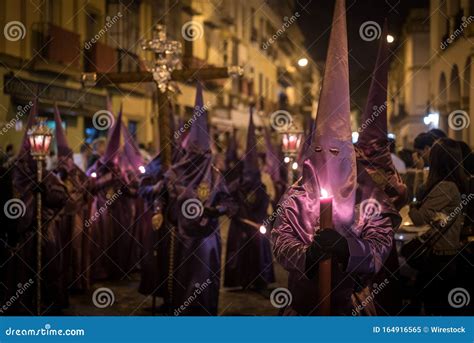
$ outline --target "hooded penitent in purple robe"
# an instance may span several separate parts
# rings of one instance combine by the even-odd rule
[[[271,141],[270,133],[267,127],[264,126],[264,134],[266,150],[265,153],[265,164],[264,169],[270,176],[273,182],[275,190],[275,198],[271,200],[274,208],[285,191],[286,183],[283,179],[280,172],[281,166],[280,160],[278,155]]]
[[[43,169],[43,183],[38,184],[36,178],[37,166],[30,154],[30,145],[25,132],[21,147],[12,170],[12,199],[16,204],[16,210],[10,207],[12,214],[19,215],[15,220],[15,237],[2,253],[6,253],[2,266],[2,274],[8,276],[3,280],[5,291],[1,300],[4,304],[14,296],[18,296],[17,290],[20,288],[24,291],[18,299],[14,301],[7,311],[16,314],[35,314],[36,246],[36,206],[35,195],[40,191],[42,195],[42,282],[42,310],[49,314],[58,313],[64,306],[63,286],[58,276],[61,270],[61,244],[56,228],[59,213],[67,199],[67,190],[53,173],[48,173]],[[25,130],[29,130],[34,122],[37,108],[36,103],[31,109]]]
[[[122,111],[120,111],[110,134],[106,150],[103,156],[90,167],[86,174],[92,176],[91,191],[94,195],[90,218],[86,220],[85,224],[91,231],[91,279],[96,280],[109,278],[120,279],[128,276],[136,267],[135,251],[133,247],[136,243],[133,233],[133,224],[134,216],[130,210],[132,206],[130,197],[132,192],[128,188],[129,181],[126,172],[120,168],[121,153],[120,148],[120,143],[122,124]]]
[[[259,289],[263,289],[275,281],[270,243],[268,237],[254,227],[242,222],[241,219],[251,220],[261,226],[267,217],[267,210],[270,200],[262,181],[258,164],[257,145],[253,120],[252,110],[251,108],[248,130],[246,153],[243,164],[243,173],[241,179],[236,181],[231,187],[233,195],[237,202],[239,210],[232,220],[229,229],[226,258],[224,286],[229,287],[240,286],[246,288],[251,287]]]
[[[387,81],[390,58],[388,44],[385,38],[387,34],[387,22],[384,27],[380,40],[378,54],[373,74],[367,102],[363,116],[356,149],[357,159],[365,168],[375,183],[383,190],[393,203],[396,208],[400,209],[407,202],[407,188],[398,173],[392,161],[387,134]],[[391,253],[380,272],[374,277],[374,282],[378,284],[387,278],[390,282],[379,297],[375,296],[375,304],[378,315],[395,315],[399,313],[402,305],[401,292],[399,288],[399,267],[398,256],[394,240]]]
[[[131,237],[132,258],[130,263],[137,267],[141,265],[141,261],[144,251],[145,237],[145,233],[151,230],[151,213],[150,208],[138,194],[141,176],[146,171],[145,163],[141,154],[139,148],[132,135],[125,126],[122,127],[123,139],[124,139],[123,152],[121,155],[121,169],[127,174],[128,184],[128,198],[130,205],[130,214],[132,218],[133,227],[129,230]]]
[[[390,60],[388,44],[384,38],[387,33],[387,24],[385,23],[384,29],[381,37],[376,64],[375,65],[368,97],[365,109],[362,118],[358,141],[356,147],[357,159],[366,167],[367,171],[373,179],[385,192],[391,199],[395,205],[399,210],[407,202],[407,187],[403,182],[394,165],[391,157],[387,135],[387,85],[388,71]]]
[[[88,267],[89,263],[89,232],[84,223],[85,219],[89,218],[91,198],[87,189],[88,185],[88,179],[84,172],[73,162],[72,151],[68,145],[64,131],[62,127],[62,122],[58,108],[55,105],[54,112],[54,117],[56,129],[55,136],[57,146],[58,162],[56,170],[58,176],[68,191],[69,197],[60,215],[60,219],[57,224],[58,234],[61,240],[62,252],[62,260],[61,273],[57,276],[62,279],[64,286],[65,301],[67,302],[67,295],[71,290],[80,291],[84,291],[88,289],[90,284]]]
[[[232,184],[234,181],[239,179],[242,172],[243,165],[243,161],[239,158],[237,148],[236,130],[234,130],[231,136],[229,136],[229,140],[226,152],[225,153],[225,158],[224,163],[225,167],[224,176],[228,185]]]
[[[184,157],[174,164],[166,174],[166,186],[169,199],[166,205],[170,225],[175,226],[175,241],[172,292],[169,296],[174,310],[174,315],[217,315],[219,290],[220,286],[220,270],[221,242],[218,221],[219,216],[225,214],[232,214],[234,206],[222,176],[212,164],[212,157],[210,149],[210,139],[207,121],[207,112],[203,105],[202,87],[198,82],[194,113],[197,119],[192,125],[188,138]]]
[[[388,198],[375,184],[362,166],[356,164],[355,152],[351,141],[348,60],[345,11],[344,0],[336,0],[336,3],[320,100],[316,122],[316,129],[310,152],[303,166],[303,175],[299,182],[290,188],[280,201],[281,211],[274,224],[272,232],[274,254],[277,259],[289,273],[289,290],[292,295],[292,302],[282,313],[289,315],[318,315],[318,274],[313,271],[318,268],[318,263],[310,264],[312,253],[319,246],[313,244],[313,239],[328,231],[319,226],[320,212],[320,196],[322,187],[333,197],[333,229],[336,236],[346,243],[347,255],[333,260],[332,269],[331,315],[351,315],[353,308],[352,298],[353,294],[365,288],[368,279],[379,271],[391,251],[394,227],[399,224],[400,218]]]
[[[141,270],[141,278],[139,288],[139,292],[146,295],[152,295],[165,298],[167,293],[168,263],[170,223],[164,205],[167,199],[163,180],[164,176],[164,172],[161,160],[158,154],[146,167],[146,171],[142,176],[139,188],[139,194],[145,202],[146,215],[152,217],[159,214],[163,219],[163,223],[160,228],[147,225],[143,235],[143,255],[140,260]],[[167,299],[164,300],[168,304]]]

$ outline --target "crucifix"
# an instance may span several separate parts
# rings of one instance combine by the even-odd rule
[[[164,25],[159,24],[154,27],[152,39],[142,41],[142,49],[153,53],[155,58],[151,61],[145,61],[145,66],[148,71],[117,73],[82,73],[82,81],[85,86],[104,86],[113,84],[115,85],[129,83],[154,82],[158,88],[157,95],[158,110],[159,114],[158,119],[159,145],[162,164],[166,170],[171,164],[171,143],[173,134],[170,130],[169,116],[169,112],[170,93],[173,89],[172,82],[185,82],[191,80],[199,80],[204,81],[209,80],[226,78],[230,76],[238,76],[242,75],[242,69],[240,66],[191,68],[176,69],[181,60],[181,43],[177,41],[168,40],[166,34],[166,29]]]
[[[230,76],[242,76],[242,68],[238,66],[223,67],[217,68],[213,67],[195,68],[176,69],[180,62],[182,49],[180,42],[167,39],[165,26],[159,24],[154,27],[152,39],[142,41],[142,49],[153,53],[154,57],[153,61],[144,61],[147,71],[119,73],[82,73],[82,81],[85,86],[98,86],[115,85],[129,83],[154,82],[157,87],[159,145],[162,167],[166,170],[171,166],[173,133],[170,129],[170,94],[174,89],[172,81],[185,82],[191,80],[201,80],[201,81],[226,78]],[[168,280],[169,300],[172,304],[173,288],[174,258],[175,235],[174,227],[170,231],[170,242]],[[155,304],[155,297],[153,295],[152,314],[154,314]]]

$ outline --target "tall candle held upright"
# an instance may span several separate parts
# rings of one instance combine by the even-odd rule
[[[331,314],[331,278],[332,280],[331,269],[332,263],[331,259],[327,259],[319,263],[318,288],[318,298],[319,310],[317,314],[327,316]],[[332,215],[332,207],[333,197],[329,195],[325,189],[321,189],[320,206],[320,229],[333,228]]]

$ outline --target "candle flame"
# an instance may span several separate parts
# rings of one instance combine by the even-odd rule
[[[329,194],[327,190],[323,188],[321,188],[321,197],[326,198],[330,195]]]

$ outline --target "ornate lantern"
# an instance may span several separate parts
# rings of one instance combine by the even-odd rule
[[[30,145],[30,153],[35,160],[44,160],[47,155],[48,155],[52,138],[52,133],[50,129],[45,125],[46,118],[38,117],[37,119],[38,123],[31,128],[27,133]]]
[[[282,144],[283,152],[285,156],[292,157],[296,156],[300,148],[303,137],[303,133],[301,130],[297,130],[295,126],[291,125],[287,130],[282,132]]]

